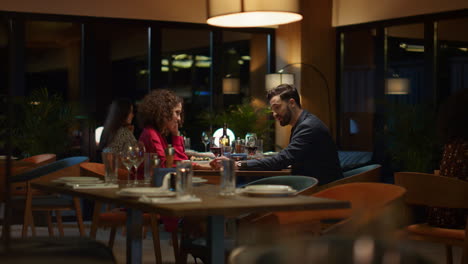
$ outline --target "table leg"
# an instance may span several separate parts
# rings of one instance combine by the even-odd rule
[[[208,216],[207,227],[207,244],[209,252],[210,263],[217,264],[223,264],[225,260],[224,251],[225,251],[224,246],[224,216]]]
[[[142,222],[143,216],[141,210],[127,208],[127,225],[126,244],[127,250],[126,248],[126,253],[127,263],[132,264],[136,263],[138,264],[142,263]]]

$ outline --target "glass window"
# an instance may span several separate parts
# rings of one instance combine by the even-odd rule
[[[191,138],[191,147],[198,150],[203,150],[203,145],[201,142],[201,134],[203,130],[209,129],[201,125],[200,113],[210,110],[211,99],[210,82],[209,84],[211,62],[210,51],[210,31],[206,30],[200,30],[164,28],[162,31],[162,58],[161,65],[162,79],[162,87],[173,91],[184,99],[184,125],[181,130],[184,135]]]
[[[81,34],[79,23],[47,21],[27,21],[25,24],[25,44],[26,48],[25,57],[26,85],[26,95],[34,89],[43,88],[47,88],[49,92],[59,94],[70,101],[79,101],[79,78]]]
[[[375,70],[374,60],[375,30],[360,30],[362,31],[349,32],[343,33],[344,37],[343,72],[341,104],[342,114],[341,118],[340,141],[341,149],[348,150],[353,150],[372,151],[374,138],[373,127],[374,112]]]
[[[439,73],[438,85],[441,98],[438,99],[442,100],[445,97],[459,90],[468,89],[468,36],[466,33],[468,30],[468,18],[460,18],[462,19],[443,20],[438,22],[439,63],[438,67]]]
[[[425,82],[424,73],[425,67],[424,28],[424,24],[408,24],[410,25],[393,26],[387,28],[387,65],[385,94],[387,102],[396,103],[417,104],[422,102],[426,99],[432,97],[432,91],[426,88]]]

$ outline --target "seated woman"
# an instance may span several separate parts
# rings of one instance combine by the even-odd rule
[[[156,153],[161,161],[160,166],[166,168],[166,161],[165,150],[170,143],[174,149],[174,166],[177,161],[188,160],[185,150],[183,137],[179,135],[179,126],[183,124],[182,111],[182,99],[169,90],[159,89],[153,91],[145,96],[138,108],[138,118],[143,128],[139,141],[143,142],[145,146],[146,152]],[[194,169],[210,169],[210,167],[193,163]]]
[[[99,143],[98,149],[104,152],[122,152],[127,144],[137,142],[133,134],[133,128],[132,121],[134,117],[133,110],[133,103],[128,99],[117,99],[112,102],[109,108],[108,114],[104,124],[104,128]]]
[[[446,100],[440,107],[438,117],[438,134],[444,146],[443,155],[440,164],[440,175],[459,179],[464,181],[468,181],[468,95],[468,88],[455,93]],[[464,209],[442,208],[428,208],[428,223],[433,226],[448,228],[464,228],[468,214],[468,210]]]

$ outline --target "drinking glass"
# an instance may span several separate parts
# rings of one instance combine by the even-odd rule
[[[176,176],[176,192],[178,197],[180,197],[191,194],[192,184],[192,180],[193,172],[192,165],[191,161],[182,161],[177,164],[176,171],[177,175]]]
[[[144,177],[143,184],[146,186],[151,186],[152,179],[154,178],[154,169],[159,167],[160,163],[160,159],[156,153],[145,153],[144,156]]]
[[[213,153],[215,157],[217,157],[221,156],[221,147],[217,141],[218,141],[216,137],[211,137],[210,142],[210,149],[212,153]]]
[[[223,196],[230,196],[235,195],[236,185],[236,178],[235,161],[230,159],[226,160],[222,160],[221,177],[220,195]]]
[[[105,182],[108,183],[117,183],[118,174],[119,160],[119,155],[118,153],[110,152],[102,152],[102,158],[105,170]]]
[[[131,143],[127,144],[124,150],[121,154],[121,158],[122,162],[129,172],[128,177],[127,186],[132,186],[131,179],[132,168],[135,168],[133,183],[135,185],[137,185],[138,181],[137,180],[137,169],[138,167],[142,162],[144,158],[144,154],[145,150],[144,145],[142,142],[134,142],[136,143]]]
[[[201,137],[202,143],[203,143],[205,148],[205,152],[207,152],[207,146],[210,142],[210,140],[209,133],[205,131],[203,131]]]

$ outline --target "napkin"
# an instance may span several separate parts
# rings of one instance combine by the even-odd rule
[[[140,202],[149,203],[169,204],[178,203],[187,203],[202,202],[201,198],[191,195],[184,195],[186,196],[178,197],[170,197],[152,198],[145,196],[140,197],[139,200]]]
[[[78,184],[66,183],[65,186],[70,187],[73,189],[103,189],[114,188],[118,188],[118,184],[101,183],[91,184]]]

